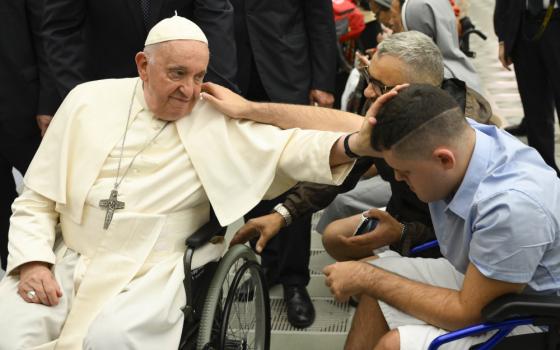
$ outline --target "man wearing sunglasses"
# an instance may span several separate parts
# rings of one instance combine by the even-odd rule
[[[379,96],[388,92],[395,87],[393,86],[388,86],[384,84],[380,81],[372,77],[369,73],[369,65],[364,65],[360,67],[359,66],[358,71],[359,71],[361,76],[366,82],[368,87],[371,87],[375,93]]]

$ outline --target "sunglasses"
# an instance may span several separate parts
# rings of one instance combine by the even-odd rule
[[[368,70],[369,66],[363,66],[358,68],[359,72],[362,77],[367,83],[367,84],[372,86],[378,95],[382,95],[388,92],[394,88],[394,86],[388,86],[384,84],[370,75]]]

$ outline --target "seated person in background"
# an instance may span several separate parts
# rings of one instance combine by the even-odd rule
[[[339,184],[350,170],[351,159],[345,155],[340,133],[303,130],[282,130],[272,126],[229,119],[198,98],[210,56],[206,37],[199,27],[189,20],[176,16],[156,24],[147,36],[145,49],[135,57],[140,78],[101,80],[79,85],[69,94],[56,114],[24,179],[25,189],[12,206],[7,274],[0,284],[0,349],[177,349],[183,326],[183,308],[185,304],[183,261],[186,239],[209,220],[211,205],[222,226],[239,219],[265,196],[276,197],[299,180]],[[197,249],[192,262],[193,270],[220,258],[224,242],[215,241]],[[61,235],[54,230],[60,222]]]
[[[387,207],[387,213],[372,212],[381,222],[375,231],[359,237],[350,237],[362,212],[375,206],[375,189],[370,188],[371,180],[361,181],[363,192],[359,194],[354,193],[352,215],[361,213],[342,222],[342,230],[336,224],[322,239],[329,254],[340,260],[356,259],[371,256],[373,249],[390,244],[402,255],[408,255],[411,247],[435,239],[427,205],[421,202],[405,183],[395,180],[392,168],[381,158],[361,158],[342,185],[338,187],[306,183],[299,184],[290,191],[282,207],[271,214],[250,220],[240,229],[238,237],[234,238],[233,243],[246,240],[260,233],[261,241],[256,245],[264,244],[291,220],[326,207],[340,193],[346,192],[354,188],[362,175],[374,164],[381,177],[391,185],[392,194]],[[421,83],[440,86],[454,97],[467,116],[480,122],[487,123],[491,115],[491,108],[485,99],[456,79],[443,81],[443,66],[441,53],[431,39],[422,33],[411,31],[393,35],[380,44],[367,70],[363,71],[369,84],[364,94],[373,101],[396,85],[407,83]],[[214,92],[218,99],[208,96],[209,100],[225,113],[287,128],[296,127],[315,129],[351,131],[359,130],[363,118],[354,114],[327,109],[277,104],[256,104],[242,99],[224,89],[208,84],[207,89]],[[333,211],[328,207],[317,227],[320,233],[325,226],[334,220],[347,216]],[[423,252],[421,256],[434,256],[440,253],[435,249]]]
[[[479,76],[466,54],[460,50],[459,37],[457,27],[457,20],[450,2],[446,0],[392,0],[391,14],[389,23],[383,23],[392,29],[395,34],[404,31],[419,31],[429,36],[438,46],[442,53],[445,67],[445,78],[456,78],[462,80],[471,88],[482,94],[482,88]],[[379,2],[380,0],[372,0]]]
[[[383,106],[375,116],[376,122],[371,135],[371,147],[380,153],[395,172],[396,180],[405,181],[421,200],[428,203],[440,249],[445,258],[431,259],[401,257],[397,253],[374,260],[369,264],[365,262],[341,262],[325,267],[326,282],[337,300],[345,300],[352,295],[362,295],[344,348],[353,350],[366,349],[426,349],[433,339],[445,333],[481,321],[481,308],[497,297],[510,293],[545,294],[560,295],[560,289],[560,185],[560,181],[535,150],[493,126],[486,126],[465,118],[455,100],[440,90],[428,85],[413,85],[400,92]],[[445,349],[465,349],[491,337],[491,333],[456,341]],[[523,326],[515,329],[513,333],[538,331],[539,327]]]

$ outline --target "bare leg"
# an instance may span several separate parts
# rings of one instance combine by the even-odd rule
[[[376,299],[370,297],[366,295],[362,295],[357,309],[353,319],[351,328],[346,341],[345,348],[347,350],[371,350],[389,330],[387,323]]]
[[[377,344],[374,349],[375,350],[399,350],[400,348],[400,335],[398,329],[393,329],[384,335]]]

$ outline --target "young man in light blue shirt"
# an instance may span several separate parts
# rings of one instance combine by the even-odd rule
[[[397,180],[405,181],[421,200],[429,203],[435,230],[444,259],[403,258],[394,252],[368,264],[360,262],[342,262],[326,267],[327,282],[336,298],[342,300],[356,294],[362,294],[345,349],[425,349],[438,335],[481,321],[481,308],[499,296],[510,293],[560,294],[560,180],[553,169],[546,165],[538,153],[497,128],[478,124],[465,118],[453,99],[440,89],[423,85],[414,85],[403,90],[380,110],[371,138],[373,148],[381,153],[389,165],[394,168]],[[491,334],[458,341],[448,348],[464,349],[488,339]],[[532,326],[524,326],[512,333],[537,331]]]

